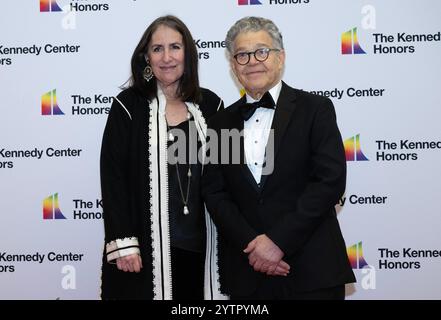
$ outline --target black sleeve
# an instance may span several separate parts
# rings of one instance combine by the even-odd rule
[[[102,141],[100,161],[101,185],[103,204],[105,235],[106,243],[119,239],[137,236],[130,216],[129,185],[129,161],[131,129],[131,115],[127,107],[133,103],[127,93],[122,92],[117,98],[126,107],[123,107],[115,98],[111,106],[104,132]]]
[[[324,217],[328,216],[344,192],[346,180],[346,161],[342,139],[336,121],[336,117],[334,107],[330,99],[326,99],[321,103],[317,109],[311,130],[310,145],[312,154],[311,159],[313,168],[308,182],[303,193],[299,198],[294,212],[290,212],[284,215],[271,230],[266,233],[282,250],[286,255],[290,255],[299,250],[312,234],[322,221]]]

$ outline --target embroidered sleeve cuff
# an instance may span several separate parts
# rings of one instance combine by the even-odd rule
[[[140,254],[138,239],[135,237],[129,237],[131,238],[117,239],[106,244],[107,261],[110,262],[118,258],[132,254]]]

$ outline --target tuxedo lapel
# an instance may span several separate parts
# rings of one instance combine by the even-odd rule
[[[248,167],[245,154],[244,145],[244,138],[243,133],[244,125],[244,121],[241,115],[239,108],[240,105],[246,102],[246,98],[244,95],[240,100],[228,108],[231,113],[230,121],[231,121],[228,125],[229,129],[237,129],[241,133],[240,138],[240,165],[239,163],[241,173],[250,184],[255,191],[259,193],[260,189],[254,178],[254,177]],[[235,148],[230,148],[231,153]]]
[[[282,81],[282,86],[278,100],[276,104],[276,107],[271,129],[274,135],[273,141],[269,139],[268,143],[274,142],[272,146],[267,144],[266,151],[266,165],[268,165],[271,160],[273,168],[274,169],[276,158],[279,151],[281,143],[286,131],[292,115],[296,105],[295,103],[296,97],[294,90],[288,86]],[[262,189],[269,175],[262,175],[261,179],[260,188]],[[272,159],[267,158],[272,156]]]

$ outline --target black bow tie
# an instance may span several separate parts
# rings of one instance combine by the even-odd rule
[[[269,93],[270,92],[266,92],[259,101],[258,101],[251,103],[245,103],[240,106],[240,112],[242,116],[242,118],[246,121],[252,117],[257,108],[264,107],[262,108],[274,109],[275,105],[274,101]]]

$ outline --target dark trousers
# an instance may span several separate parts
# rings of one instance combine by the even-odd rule
[[[202,253],[184,250],[179,248],[171,247],[171,254],[172,278],[172,290],[173,300],[204,300],[204,271],[205,255]]]
[[[260,284],[254,293],[248,296],[238,296],[232,295],[230,300],[344,300],[345,296],[345,285],[341,285],[329,288],[324,288],[312,291],[304,292],[298,292],[291,289],[287,284],[283,276],[273,276],[271,277],[266,277]]]

